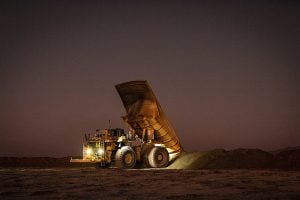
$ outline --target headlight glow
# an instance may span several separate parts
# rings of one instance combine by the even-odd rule
[[[91,155],[93,152],[91,148],[89,148],[86,150],[86,154]]]
[[[100,148],[99,150],[98,148],[98,154],[103,154],[104,152],[104,150]]]

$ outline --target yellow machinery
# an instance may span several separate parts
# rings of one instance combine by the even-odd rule
[[[83,145],[83,160],[71,159],[71,162],[93,162],[97,163],[101,166],[108,166],[112,163],[115,163],[118,168],[134,168],[137,162],[141,163],[146,167],[152,167],[157,168],[166,167],[172,161],[177,158],[182,150],[179,140],[174,130],[168,121],[163,111],[147,81],[133,81],[124,83],[115,86],[121,98],[127,114],[122,117],[124,121],[129,127],[129,131],[126,135],[123,129],[111,129],[97,130],[94,135],[85,135],[85,141]]]

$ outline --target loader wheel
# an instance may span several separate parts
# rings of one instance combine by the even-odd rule
[[[117,150],[115,157],[115,162],[117,167],[120,168],[126,169],[130,169],[134,167],[136,163],[136,155],[132,148],[128,146],[123,146],[122,148]]]
[[[148,156],[148,160],[151,167],[156,168],[160,168],[167,167],[169,163],[169,154],[165,147],[155,147],[151,149]]]

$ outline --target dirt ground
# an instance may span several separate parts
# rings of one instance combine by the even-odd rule
[[[0,199],[109,199],[113,200],[126,199],[134,200],[153,199],[162,199],[166,200],[171,199],[181,200],[186,199],[234,199],[252,200],[259,199],[276,199],[280,200],[289,199],[300,199],[300,171],[266,170],[163,170],[159,169],[151,170],[144,169],[134,170],[106,169],[98,169],[91,167],[84,168],[52,168],[46,169],[14,168],[4,168],[0,169]]]

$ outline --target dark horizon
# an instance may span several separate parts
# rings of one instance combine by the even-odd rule
[[[136,80],[147,80],[150,84],[169,120],[176,131],[184,149],[188,151],[195,151],[216,149],[255,148],[271,150],[300,145],[300,91],[299,66],[300,38],[300,22],[299,3],[295,1],[184,1],[166,1],[158,2],[134,1],[123,2],[99,1],[1,1],[0,6],[1,39],[0,52],[0,156],[56,156],[81,155],[83,132],[107,128],[109,119],[112,127],[126,128],[120,117],[125,115],[125,110],[114,86],[119,83]]]

